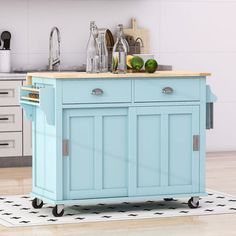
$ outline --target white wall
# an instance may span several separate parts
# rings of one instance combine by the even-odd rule
[[[62,63],[65,65],[80,64],[85,62],[85,54],[86,46],[89,35],[89,20],[95,20],[100,28],[105,26],[113,30],[119,22],[128,25],[130,22],[130,18],[134,16],[138,19],[142,27],[152,28],[152,42],[158,42],[157,18],[159,17],[159,3],[152,0],[87,0],[10,0],[0,0],[0,32],[5,29],[10,30],[13,37],[12,41],[13,63],[13,67],[18,67],[25,64],[32,65],[47,65],[49,35],[51,28],[55,25],[59,27],[62,37]],[[153,44],[156,50],[157,45]],[[150,2],[153,4],[146,4]]]
[[[236,78],[235,74],[236,64],[236,29],[235,25],[236,19],[236,0],[230,0],[178,0],[174,1],[166,0],[161,5],[160,43],[159,52],[161,63],[169,63],[174,65],[176,70],[184,70],[205,71],[212,72],[213,76],[207,81],[211,85],[214,92],[218,97],[218,101],[215,106],[215,129],[212,131],[207,131],[207,147],[208,151],[236,150]]]
[[[37,66],[43,66],[47,64],[48,52],[48,38],[51,27],[56,25],[60,28],[62,36],[62,65],[77,65],[85,62],[85,49],[89,32],[89,20],[96,20],[98,25],[114,29],[116,24],[122,23],[128,27],[129,19],[133,16],[137,18],[140,26],[150,28],[151,48],[156,55],[158,60],[161,64],[172,64],[176,70],[188,70],[212,72],[213,76],[208,80],[218,97],[218,101],[215,107],[215,130],[207,132],[207,145],[208,151],[236,150],[236,111],[235,107],[236,103],[236,82],[234,76],[236,60],[236,0],[19,0],[0,0],[0,32],[6,29],[11,31],[13,37],[12,42],[12,51],[13,67],[17,68],[28,65]]]

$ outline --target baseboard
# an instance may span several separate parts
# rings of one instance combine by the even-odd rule
[[[226,156],[224,157],[229,156],[236,156],[236,151],[219,151],[215,152],[207,152],[207,155],[206,153],[207,158],[215,157],[219,157]]]
[[[0,168],[13,167],[25,167],[32,166],[32,156],[17,156],[15,157],[0,157]]]

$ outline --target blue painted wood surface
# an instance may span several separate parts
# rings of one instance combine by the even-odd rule
[[[206,77],[201,77],[193,78],[172,78],[114,79],[64,80],[33,78],[33,84],[43,88],[53,88],[54,108],[51,102],[43,104],[48,108],[44,109],[29,102],[23,106],[28,112],[33,121],[33,195],[56,204],[61,203],[97,202],[101,199],[141,199],[187,196],[197,196],[205,193],[205,139]],[[193,135],[200,135],[200,151],[193,151]],[[69,140],[69,152],[67,156],[63,156],[62,147],[63,140]],[[162,94],[162,88],[171,87],[175,90],[173,94]],[[105,92],[100,95],[91,95],[93,88],[100,88]],[[40,99],[51,99],[52,94],[42,93]],[[49,122],[48,116],[54,119]]]

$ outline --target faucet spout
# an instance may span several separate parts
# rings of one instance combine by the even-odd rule
[[[60,47],[61,37],[60,32],[58,28],[54,26],[51,31],[50,33],[49,42],[49,62],[48,69],[52,71],[56,70],[56,69],[60,70]],[[55,47],[54,49],[53,38],[55,32],[57,36],[57,50]],[[55,54],[55,58],[54,56]]]

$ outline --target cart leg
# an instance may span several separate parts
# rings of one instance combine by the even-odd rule
[[[52,212],[53,216],[58,217],[59,217],[63,216],[64,212],[64,205],[62,204],[58,205],[57,205],[53,208]]]
[[[195,197],[191,197],[188,202],[189,209],[190,208],[198,208],[199,206],[199,197],[197,196],[193,196]]]
[[[32,202],[32,206],[36,209],[38,209],[42,208],[43,204],[43,201],[37,198],[34,198]]]
[[[173,201],[173,198],[165,198],[162,200],[167,201]]]

